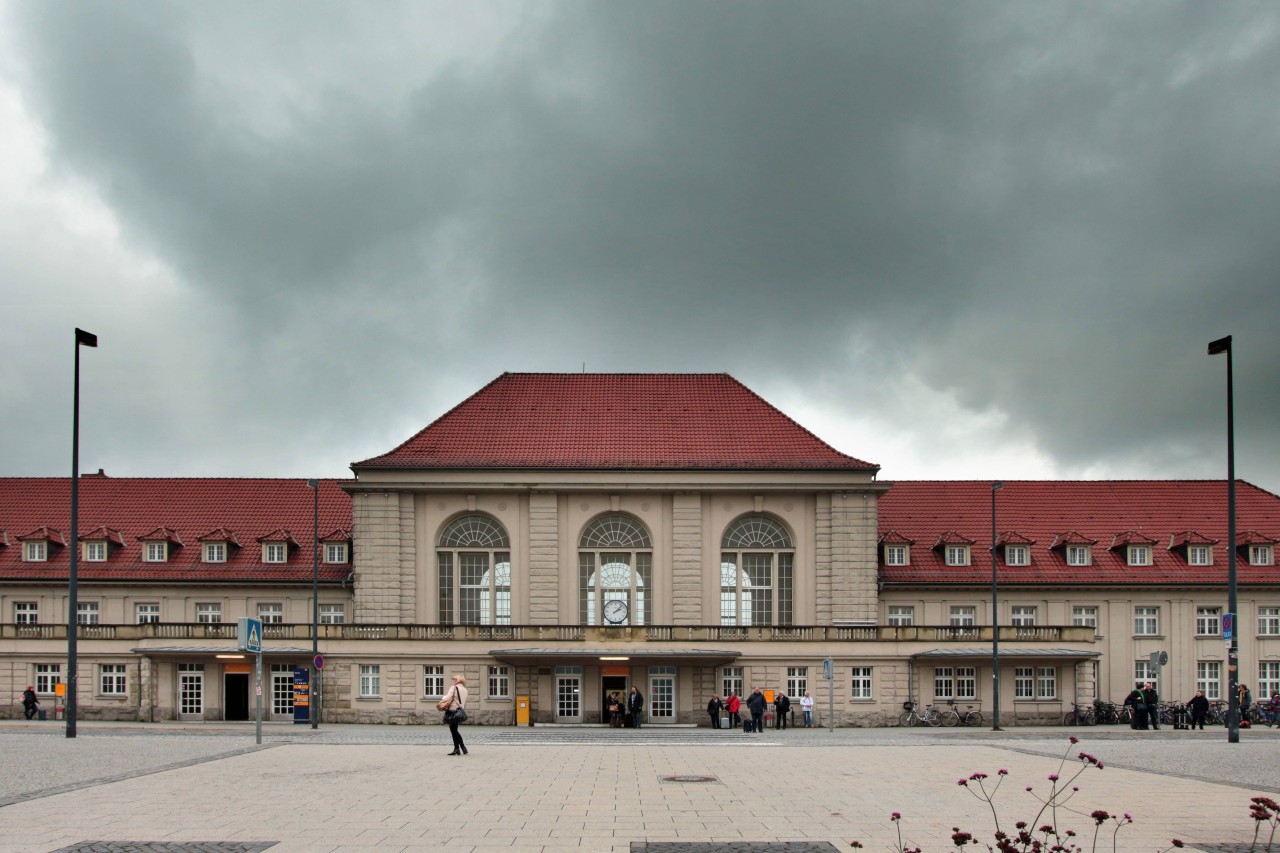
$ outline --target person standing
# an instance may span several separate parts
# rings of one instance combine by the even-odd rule
[[[758,733],[762,732],[764,725],[764,717],[768,702],[759,687],[755,687],[746,704],[751,715],[754,732]]]
[[[809,691],[805,691],[804,695],[800,700],[804,725],[805,728],[812,728],[814,724],[813,717],[814,701]]]
[[[779,690],[775,697],[774,703],[775,717],[775,729],[785,730],[787,727],[787,717],[789,713],[790,705],[790,700],[783,690]]]
[[[1202,690],[1197,690],[1194,697],[1187,703],[1187,707],[1190,714],[1190,723],[1189,728],[1193,730],[1198,726],[1200,730],[1204,731],[1204,724],[1209,708],[1209,703]]]
[[[23,693],[21,699],[24,709],[24,716],[26,720],[32,720],[37,714],[39,707],[39,702],[33,686],[29,685]]]
[[[447,754],[451,756],[464,755],[468,754],[468,750],[458,729],[459,721],[456,717],[457,710],[465,710],[467,695],[464,675],[455,672],[452,677],[451,687],[442,701],[446,705],[445,712],[445,720],[448,724],[453,744],[453,751]]]
[[[1238,685],[1238,698],[1240,722],[1249,721],[1249,709],[1252,702],[1252,695],[1247,685],[1242,683]]]
[[[1144,701],[1143,691],[1140,687],[1135,687],[1124,701],[1125,705],[1131,706],[1133,716],[1131,724],[1131,729],[1138,730],[1145,730],[1148,728],[1147,723],[1147,710]]]
[[[1153,683],[1148,682],[1143,691],[1143,700],[1146,707],[1151,729],[1155,730],[1159,730],[1159,703],[1158,694]]]
[[[711,719],[711,727],[715,729],[720,729],[720,717],[723,706],[719,697],[713,695],[708,703],[707,711]]]
[[[741,701],[735,691],[731,691],[726,700],[725,706],[729,719],[729,728],[733,729],[738,727],[740,723],[739,712],[741,705]]]
[[[622,717],[622,710],[621,701],[617,693],[615,692],[609,695],[608,702],[608,709],[610,717],[610,727],[616,728],[621,727]]]
[[[642,715],[644,708],[644,698],[636,686],[632,686],[627,702],[628,711],[631,717],[633,727],[637,729],[641,727],[642,721]]]

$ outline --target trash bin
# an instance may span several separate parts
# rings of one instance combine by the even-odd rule
[[[47,712],[43,709],[38,709],[37,714],[38,720],[43,722],[47,720]]]

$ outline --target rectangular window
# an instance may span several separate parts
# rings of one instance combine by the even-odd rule
[[[872,667],[851,667],[851,700],[869,700],[873,699]]]
[[[1258,690],[1255,694],[1255,701],[1262,701],[1280,691],[1280,661],[1261,661],[1259,665],[1259,675],[1257,683]]]
[[[287,548],[286,543],[280,542],[263,544],[263,562],[273,564],[286,562],[287,552]]]
[[[914,624],[914,606],[904,605],[890,605],[888,609],[887,623],[892,626],[910,626]]]
[[[1037,610],[1037,606],[1013,606],[1011,609],[1011,623],[1014,626],[1029,627],[1036,625]]]
[[[1039,667],[1037,673],[1036,688],[1038,700],[1052,700],[1057,698],[1057,670],[1053,667]]]
[[[1087,566],[1091,565],[1091,550],[1090,546],[1084,545],[1068,545],[1066,548],[1066,561],[1068,566]]]
[[[1280,607],[1258,607],[1258,626],[1257,633],[1262,636],[1280,636]]]
[[[1139,606],[1134,608],[1134,636],[1157,636],[1159,632],[1159,607]]]
[[[1098,608],[1095,606],[1074,606],[1072,612],[1072,625],[1078,627],[1092,627],[1096,630],[1098,626]]]
[[[359,698],[381,698],[381,678],[380,665],[361,665],[359,672]]]
[[[969,566],[969,547],[966,545],[946,545],[945,554],[946,565],[951,566]]]
[[[1148,683],[1156,684],[1156,676],[1155,667],[1151,664],[1149,660],[1137,660],[1134,667],[1135,679],[1134,683],[1135,687],[1142,688]]]
[[[808,691],[807,672],[807,667],[788,667],[787,684],[787,695],[790,697],[798,704],[798,699]]]
[[[1150,546],[1146,545],[1130,545],[1127,549],[1128,566],[1148,566],[1152,564],[1152,551]]]
[[[271,715],[277,718],[293,715],[293,700],[294,696],[293,667],[289,664],[273,664],[271,668]]]
[[[196,603],[195,607],[196,619],[196,623],[209,624],[214,624],[221,623],[222,619],[222,607],[220,603],[212,602]]]
[[[1197,665],[1196,689],[1202,691],[1206,699],[1217,702],[1221,697],[1221,663],[1217,661],[1199,661]]]
[[[23,542],[23,561],[28,562],[43,562],[47,561],[47,542],[43,540]]]
[[[741,667],[724,667],[721,671],[722,687],[721,685],[722,696],[726,697],[732,694],[736,694],[740,699],[743,695],[744,683],[744,669]]]
[[[99,602],[93,601],[81,601],[77,603],[77,624],[84,625],[95,625],[99,624],[100,608]]]
[[[884,555],[885,565],[890,566],[903,566],[907,565],[907,546],[900,544],[884,545]]]
[[[202,553],[202,560],[206,563],[222,563],[226,561],[227,554],[226,543],[222,542],[210,542],[203,544]]]
[[[83,559],[87,562],[105,562],[107,558],[107,543],[104,541],[88,541],[83,543]]]
[[[440,665],[423,665],[423,696],[428,697],[440,697],[444,695],[445,689],[444,667]]]
[[[954,670],[949,667],[936,667],[934,670],[934,679],[935,685],[934,694],[936,700],[954,699]]]
[[[104,695],[125,695],[127,691],[126,664],[101,664],[100,669],[100,693]]]
[[[1207,566],[1212,565],[1212,550],[1210,546],[1206,545],[1189,545],[1187,548],[1187,554],[1188,564],[1194,566]]]
[[[1029,548],[1025,545],[1005,545],[1005,557],[1007,566],[1019,567],[1030,566],[1030,555]]]
[[[18,625],[35,625],[39,623],[38,612],[38,602],[15,602],[13,606],[14,610],[14,622]]]
[[[509,666],[488,666],[488,697],[492,699],[505,699],[510,697],[510,683]]]
[[[138,603],[135,608],[137,624],[160,623],[160,605],[157,603]]]
[[[960,699],[973,700],[977,698],[976,667],[956,667],[955,698]]]
[[[1031,700],[1035,698],[1035,669],[1031,667],[1015,667],[1014,694],[1015,700]]]
[[[321,603],[319,609],[319,620],[321,624],[345,624],[345,605],[341,603],[331,604]]]
[[[62,677],[61,664],[35,664],[35,682],[34,686],[37,693],[42,695],[54,693],[55,685],[62,683]]]
[[[282,603],[258,603],[258,618],[265,624],[283,624],[283,607]]]
[[[1248,550],[1250,565],[1261,566],[1270,566],[1273,562],[1273,547],[1270,545],[1251,545]]]
[[[147,562],[167,562],[168,548],[169,543],[165,541],[157,542],[144,542],[143,560]]]
[[[976,608],[973,606],[950,606],[949,622],[950,626],[969,627],[976,625]]]
[[[332,543],[325,543],[324,550],[324,562],[330,564],[345,564],[347,561],[347,543],[343,542]]]
[[[1221,607],[1196,607],[1196,636],[1221,636],[1220,623]]]
[[[972,699],[976,698],[976,667],[960,667],[956,668],[946,667],[944,668],[935,668],[935,698],[939,700]]]

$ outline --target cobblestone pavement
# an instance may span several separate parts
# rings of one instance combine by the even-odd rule
[[[448,758],[448,730],[438,727],[264,725],[263,746],[255,745],[253,725],[80,724],[76,739],[66,739],[61,725],[0,722],[0,853],[73,850],[198,850],[233,843],[277,851],[435,850],[590,851],[659,850],[659,844],[689,844],[683,850],[785,850],[781,842],[846,849],[855,838],[868,849],[894,849],[898,836],[889,814],[900,811],[904,843],[931,851],[949,850],[954,825],[990,841],[992,810],[956,781],[975,772],[1010,771],[995,801],[1004,826],[1032,818],[1055,773],[1065,779],[1082,765],[1074,756],[1082,749],[1100,758],[1106,769],[1089,768],[1073,784],[1081,788],[1058,821],[1091,839],[1093,809],[1132,814],[1136,823],[1119,830],[1116,849],[1154,853],[1176,836],[1192,848],[1226,850],[1252,839],[1249,796],[1280,794],[1280,730],[1245,730],[1239,744],[1227,744],[1224,730],[1137,732],[1117,728],[980,730],[900,729],[792,730],[759,734],[687,728],[608,729],[465,727],[470,756]]]

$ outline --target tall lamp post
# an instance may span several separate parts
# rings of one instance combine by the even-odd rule
[[[313,559],[313,581],[312,585],[313,605],[312,636],[312,653],[311,680],[309,702],[309,714],[311,729],[317,729],[319,720],[319,680],[321,672],[316,666],[319,657],[318,646],[319,607],[318,600],[318,556],[320,544],[318,536],[318,520],[319,514],[318,503],[319,481],[315,479],[308,479],[307,484],[313,491],[313,539],[312,543]]]
[[[76,702],[78,683],[77,675],[78,571],[79,541],[78,537],[79,425],[79,371],[81,346],[97,347],[97,335],[75,328],[75,337],[72,466],[71,479],[71,502],[69,572],[68,629],[68,655],[67,692],[65,706],[67,738],[76,738],[77,706]]]
[[[1000,731],[1000,681],[999,648],[998,591],[997,529],[996,522],[996,492],[1004,487],[1002,480],[991,483],[991,536],[992,620],[993,713],[993,731]]]
[[[1208,354],[1212,356],[1226,352],[1227,359],[1227,476],[1228,510],[1228,609],[1234,624],[1237,613],[1237,539],[1235,497],[1232,351],[1232,336],[1228,336],[1208,343]],[[1228,644],[1228,743],[1239,743],[1240,708],[1238,691],[1239,679],[1239,667],[1238,626],[1233,625],[1232,637]]]

